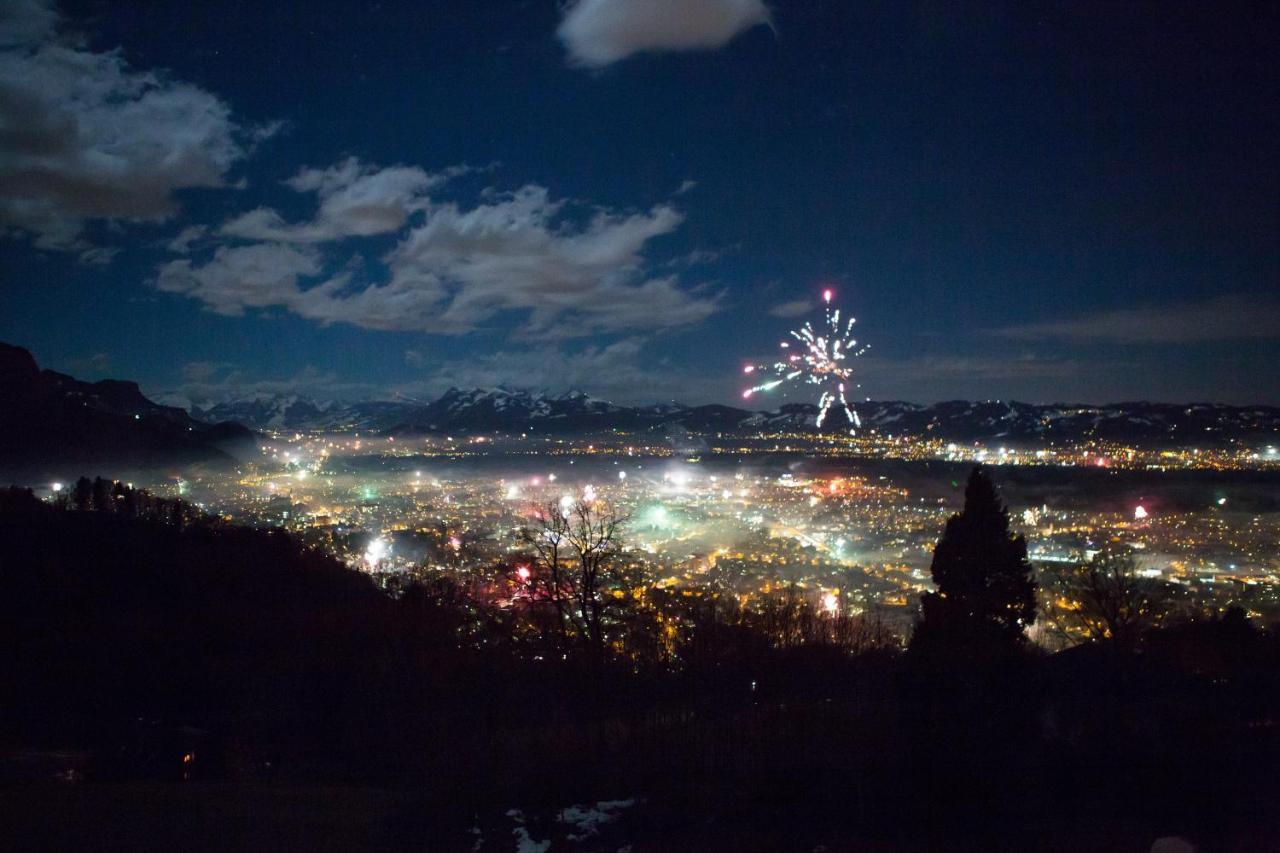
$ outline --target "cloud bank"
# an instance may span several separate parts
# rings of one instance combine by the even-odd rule
[[[567,50],[571,64],[592,68],[600,68],[641,52],[707,50],[721,47],[741,33],[758,25],[770,23],[770,12],[761,0],[576,0],[565,9],[557,34]]]
[[[579,206],[551,198],[546,188],[531,183],[509,193],[485,191],[473,205],[433,201],[427,193],[459,170],[432,174],[414,167],[377,168],[351,159],[326,169],[304,169],[287,183],[296,191],[316,193],[320,207],[311,221],[289,223],[265,207],[236,218],[222,227],[220,234],[237,242],[221,245],[207,259],[179,258],[161,265],[154,283],[159,290],[190,296],[221,315],[240,315],[246,310],[278,307],[322,324],[345,323],[372,330],[462,334],[477,331],[503,314],[524,318],[516,337],[547,339],[674,328],[698,323],[719,309],[719,295],[682,286],[677,275],[655,275],[644,253],[650,241],[676,231],[684,216],[666,203],[638,213],[594,208],[582,215]],[[368,274],[362,259],[343,240],[386,233],[398,233],[398,243],[380,259],[386,276]],[[176,251],[187,252],[198,233],[170,244]]]
[[[1120,309],[1072,320],[1020,325],[993,330],[994,335],[1015,340],[1058,339],[1081,342],[1105,342],[1121,344],[1165,344],[1254,339],[1280,339],[1280,301],[1274,297],[1232,294],[1179,304]]]
[[[225,186],[228,171],[260,139],[274,131],[274,127],[252,129],[235,122],[227,103],[203,89],[156,72],[133,70],[117,51],[92,52],[56,36],[57,17],[50,3],[28,0],[8,7],[0,20],[0,226],[31,236],[39,248],[88,252],[91,248],[81,233],[89,220],[166,221],[178,209],[172,193],[179,189]]]
[[[371,236],[398,231],[411,214],[426,207],[426,192],[466,169],[460,167],[438,174],[430,174],[421,168],[400,166],[378,169],[353,157],[326,169],[302,169],[284,184],[301,193],[313,193],[319,198],[319,210],[312,222],[289,224],[272,208],[258,208],[223,224],[221,234],[246,239],[304,243],[328,241],[351,236]]]
[[[645,354],[646,342],[636,337],[626,337],[607,345],[590,345],[566,350],[553,344],[541,344],[462,359],[428,351],[406,350],[404,362],[418,374],[405,381],[379,384],[369,381],[352,381],[311,365],[287,376],[268,377],[253,374],[230,362],[191,361],[180,368],[180,382],[174,387],[149,389],[156,399],[175,405],[203,405],[264,395],[299,394],[322,400],[334,399],[352,401],[380,399],[433,400],[449,388],[510,386],[561,393],[578,389],[620,404],[648,404],[675,399],[703,401],[724,397],[725,387],[721,378],[713,375],[691,375],[654,368],[655,360]]]
[[[772,316],[787,319],[792,319],[807,315],[814,309],[815,303],[809,298],[802,299],[775,304],[768,309],[768,313]]]

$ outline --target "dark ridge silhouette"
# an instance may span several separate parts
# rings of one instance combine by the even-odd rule
[[[45,472],[52,467],[64,472],[103,466],[119,468],[231,462],[234,453],[254,449],[253,432],[235,423],[208,424],[194,419],[182,409],[159,405],[146,398],[135,383],[113,380],[87,383],[51,370],[40,370],[32,355],[25,349],[0,342],[0,468],[4,473]]]
[[[567,804],[626,798],[639,802],[613,849],[796,850],[1145,850],[1161,835],[1185,835],[1206,850],[1261,850],[1280,830],[1272,804],[1280,791],[1280,641],[1233,611],[1215,619],[1147,631],[1122,643],[1103,640],[1049,656],[1024,649],[1000,607],[964,610],[985,620],[965,641],[997,644],[1002,654],[931,656],[924,667],[871,617],[829,617],[794,587],[748,607],[713,590],[691,596],[660,590],[610,613],[608,654],[578,654],[537,630],[547,608],[495,586],[444,575],[386,593],[368,579],[281,532],[242,529],[110,481],[82,481],[51,505],[18,488],[0,493],[0,775],[20,782],[0,798],[0,822],[15,849],[86,849],[111,838],[141,850],[261,848],[286,836],[301,849],[473,849],[475,826],[510,849],[509,808],[525,808],[531,827],[549,827]],[[1023,607],[1018,553],[1002,524],[995,487],[978,476],[966,514],[942,535],[988,573],[1007,570],[1012,583],[992,599]],[[71,789],[31,782],[52,772],[85,780]],[[68,808],[96,816],[68,823]],[[950,589],[969,589],[942,572]]]

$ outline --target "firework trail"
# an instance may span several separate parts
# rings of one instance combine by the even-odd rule
[[[869,347],[865,345],[860,348],[852,335],[856,318],[850,317],[842,324],[840,309],[831,307],[833,290],[823,290],[825,332],[819,334],[808,321],[800,329],[789,332],[793,341],[782,341],[779,346],[785,353],[772,364],[749,365],[744,368],[746,375],[768,374],[772,377],[744,391],[742,399],[750,399],[755,393],[767,392],[789,383],[815,385],[820,389],[816,426],[821,427],[834,406],[844,413],[851,430],[861,426],[860,418],[846,397],[846,389],[851,393],[859,385],[851,382],[852,368],[847,365],[850,360],[862,355]]]

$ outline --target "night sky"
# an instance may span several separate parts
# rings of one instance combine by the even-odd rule
[[[206,400],[268,389],[325,397],[433,396],[452,384],[576,388],[622,402],[732,402],[740,395],[743,363],[767,355],[829,285],[873,349],[860,362],[864,395],[877,399],[1016,399],[1034,402],[1148,400],[1280,403],[1280,6],[1274,3],[989,3],[715,0],[467,2],[148,3],[0,1],[0,339],[30,348],[43,365],[85,378],[129,377],[165,401]]]

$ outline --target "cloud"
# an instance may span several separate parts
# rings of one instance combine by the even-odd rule
[[[0,23],[0,225],[31,235],[40,248],[83,252],[90,247],[81,234],[89,220],[156,222],[166,220],[178,209],[172,193],[185,188],[224,186],[227,173],[270,128],[246,129],[233,120],[228,104],[209,92],[159,73],[131,69],[118,51],[94,52],[55,38],[55,17],[51,4],[27,1],[8,9]]]
[[[104,265],[110,263],[122,250],[116,247],[93,246],[86,244],[81,248],[79,259],[82,263],[96,265]]]
[[[105,374],[112,368],[112,358],[109,353],[99,352],[87,357],[71,359],[68,363],[68,368],[77,375],[91,374],[100,376]]]
[[[433,209],[422,226],[412,230],[388,258],[393,287],[437,295],[442,311],[430,319],[428,331],[469,332],[504,310],[528,314],[524,333],[534,337],[561,337],[640,328],[659,329],[701,322],[717,310],[718,299],[680,289],[675,276],[646,278],[642,250],[650,240],[675,231],[684,216],[668,205],[658,205],[647,212],[624,214],[598,209],[586,224],[575,227],[563,217],[564,203],[551,200],[545,187],[529,185],[466,210],[450,203]]]
[[[233,364],[226,362],[204,361],[187,362],[182,368],[181,373],[184,380],[190,383],[201,383],[211,381],[218,373],[234,368]]]
[[[299,247],[277,244],[259,244],[239,247],[219,247],[208,262],[198,265],[187,259],[171,261],[160,266],[154,285],[161,291],[182,294],[199,300],[216,313],[231,316],[241,316],[247,308],[265,308],[275,306],[294,308],[294,304],[308,295],[298,287],[300,279],[319,276],[323,266],[319,253],[309,247]]]
[[[898,359],[864,356],[855,362],[859,375],[867,381],[883,386],[903,383],[932,382],[951,380],[1011,380],[1053,378],[1067,378],[1078,374],[1081,369],[1080,362],[1071,359],[1047,358],[1025,354],[1008,357],[970,356],[940,356],[924,355]]]
[[[322,242],[354,236],[367,236],[395,232],[405,224],[411,213],[426,208],[426,192],[465,171],[465,167],[457,167],[438,174],[430,174],[421,168],[398,166],[379,169],[353,158],[323,170],[304,168],[285,183],[297,192],[316,194],[321,202],[315,219],[310,222],[289,224],[272,208],[257,208],[222,225],[221,234],[246,239],[285,242]]]
[[[769,10],[761,0],[576,0],[566,7],[557,34],[567,49],[571,64],[594,68],[606,66],[640,52],[705,50],[719,48],[747,29],[771,22]]]
[[[955,355],[922,354],[899,357],[867,355],[854,362],[856,379],[860,386],[854,393],[856,400],[868,397],[878,400],[894,399],[915,401],[1005,399],[1051,402],[1046,397],[1086,399],[1097,394],[1097,377],[1121,375],[1131,370],[1131,365],[1115,360],[1104,362],[1062,357],[1049,357],[1028,353],[1006,355],[969,354]]]
[[[1069,320],[1020,325],[993,330],[991,334],[1015,340],[1062,339],[1081,342],[1105,342],[1123,344],[1156,344],[1280,338],[1280,301],[1274,297],[1233,294],[1166,306],[1151,306],[1104,311],[1093,316]]]
[[[342,379],[337,373],[308,365],[291,376],[271,378],[250,375],[230,362],[188,362],[182,369],[182,383],[176,387],[146,389],[148,396],[160,403],[188,408],[192,406],[206,407],[222,402],[252,398],[258,395],[301,395],[319,399],[364,400],[386,397],[388,393],[367,382],[354,382]]]
[[[485,387],[509,385],[558,393],[576,390],[622,404],[645,404],[674,399],[691,402],[700,402],[725,396],[723,377],[668,369],[644,355],[645,340],[630,336],[606,346],[588,346],[572,352],[548,345],[497,352],[477,358],[440,360],[425,378],[393,388],[393,392],[413,397],[432,397],[451,387]],[[428,369],[432,360],[422,357],[416,366]]]
[[[516,336],[531,339],[569,338],[599,333],[665,329],[698,323],[719,309],[720,296],[682,287],[677,276],[650,276],[643,251],[651,239],[673,232],[684,219],[672,206],[659,205],[646,212],[624,213],[595,209],[585,221],[574,221],[563,202],[551,200],[545,188],[530,184],[510,194],[487,192],[483,201],[467,209],[456,204],[413,203],[424,211],[421,224],[410,229],[384,260],[388,280],[371,284],[358,262],[322,280],[327,265],[319,247],[304,243],[265,242],[246,246],[221,246],[205,264],[175,259],[158,269],[156,288],[193,297],[218,313],[235,315],[249,308],[279,307],[323,324],[344,323],[375,330],[463,334],[477,330],[501,314],[513,313],[525,319]],[[325,173],[299,173],[306,188],[315,187],[326,201],[356,185],[360,179],[324,186]],[[385,174],[362,167],[362,176]]]
[[[0,8],[0,48],[27,46],[39,43],[53,36],[59,18],[52,3],[45,0],[7,0]]]
[[[269,377],[251,375],[233,363],[201,361],[187,363],[181,370],[181,381],[174,387],[147,389],[152,398],[170,405],[199,406],[262,395],[297,394],[321,400],[433,400],[450,387],[491,387],[501,385],[558,393],[581,391],[621,404],[646,404],[673,399],[696,404],[723,396],[723,378],[711,374],[674,371],[645,353],[646,341],[632,336],[605,346],[594,345],[570,351],[550,343],[496,352],[476,358],[457,358],[425,350],[406,350],[404,362],[420,374],[408,381],[381,384],[344,378],[332,371],[310,366],[289,376]]]
[[[187,254],[191,251],[192,245],[204,240],[208,236],[209,230],[206,225],[194,225],[183,228],[180,233],[165,245],[170,252],[177,254]]]
[[[791,319],[803,316],[811,312],[814,307],[814,302],[808,298],[775,304],[767,310],[770,315],[781,318]]]

